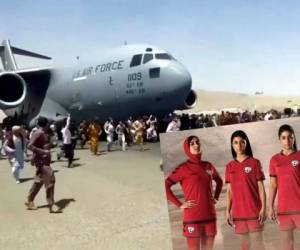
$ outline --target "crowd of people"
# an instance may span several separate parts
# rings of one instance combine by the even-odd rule
[[[63,157],[68,160],[67,167],[72,167],[74,159],[74,150],[78,147],[80,148],[89,147],[92,155],[100,155],[104,151],[109,151],[118,150],[120,146],[122,151],[126,151],[131,146],[137,145],[141,151],[144,151],[144,141],[155,142],[158,140],[157,127],[157,119],[153,116],[149,116],[145,121],[143,118],[134,120],[130,117],[127,121],[121,121],[115,122],[111,117],[102,125],[97,119],[89,122],[84,120],[77,125],[69,116],[65,119],[58,122],[47,122],[47,124],[39,123],[39,118],[34,128],[30,129],[16,120],[15,117],[5,117],[0,125],[0,158],[7,158],[12,166],[11,170],[16,183],[20,184],[20,173],[25,163],[26,159],[34,158],[36,148],[32,146],[32,142],[35,138],[36,133],[42,129],[44,134],[48,139],[47,144],[48,149],[57,147],[56,154],[57,161]],[[101,150],[100,145],[100,140],[106,140],[106,148]],[[34,153],[29,155],[27,149]],[[27,203],[31,206],[31,200]],[[42,159],[46,155],[39,157]],[[45,149],[41,149],[40,153]],[[34,165],[34,160],[31,161]]]
[[[271,120],[285,118],[300,116],[300,108],[296,112],[290,108],[284,108],[282,112],[274,109],[272,109],[266,112],[261,112],[255,111],[251,112],[247,110],[242,112],[222,111],[219,113],[212,113],[206,114],[202,113],[198,114],[183,114],[177,117],[180,121],[181,126],[180,130],[195,129],[199,128],[212,127],[242,123]]]
[[[70,115],[65,119],[58,122],[50,122],[44,117],[38,117],[35,128],[29,129],[26,125],[22,125],[13,117],[7,116],[0,125],[0,158],[7,158],[11,166],[11,171],[14,179],[17,184],[21,183],[20,174],[25,165],[26,159],[36,168],[36,171],[33,184],[29,191],[25,206],[30,210],[36,210],[37,208],[34,203],[35,197],[43,185],[45,186],[47,201],[50,213],[62,212],[55,208],[54,197],[55,178],[53,169],[51,167],[51,148],[57,148],[56,152],[57,160],[60,160],[62,156],[68,160],[67,168],[73,167],[74,155],[74,150],[78,147],[83,148],[88,146],[93,156],[103,153],[100,149],[100,139],[106,140],[106,151],[110,152],[118,143],[122,151],[126,151],[128,147],[135,145],[139,146],[140,150],[144,152],[144,136],[147,141],[156,142],[158,138],[156,127],[157,119],[152,115],[145,120],[141,119],[134,120],[130,117],[126,122],[120,121],[116,123],[110,117],[102,126],[98,120],[94,120],[90,122],[83,121],[77,126]],[[27,150],[30,150],[30,155]]]

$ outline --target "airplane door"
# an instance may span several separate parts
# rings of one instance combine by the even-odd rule
[[[116,116],[113,114],[118,114],[119,108],[120,108],[119,95],[119,76],[115,73],[113,74],[106,74],[106,75],[101,77],[101,78],[96,79],[95,93],[93,93],[94,97],[93,96],[94,102],[98,107],[99,112],[99,116],[107,117],[114,116]]]
[[[85,99],[83,98],[84,92],[82,91],[84,82],[80,81],[75,81],[72,85],[72,94],[71,99],[72,97],[70,109],[72,110],[76,110],[80,111],[83,107],[83,103],[81,102]]]

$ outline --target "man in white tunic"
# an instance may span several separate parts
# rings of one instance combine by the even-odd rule
[[[15,179],[16,183],[20,184],[20,171],[24,166],[24,155],[25,143],[21,127],[19,126],[13,126],[12,129],[11,133],[8,133],[4,143],[4,149],[7,155],[12,168],[12,173]]]
[[[126,150],[126,146],[125,133],[127,128],[126,127],[125,125],[121,120],[117,126],[115,131],[118,136],[118,141],[119,143],[122,147],[122,151],[125,151]]]
[[[113,125],[113,121],[111,120],[110,120],[106,122],[104,126],[105,133],[107,134],[107,151],[111,151],[111,147],[113,143],[114,139],[114,134],[115,130]]]

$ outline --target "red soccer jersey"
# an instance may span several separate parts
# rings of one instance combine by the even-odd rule
[[[287,156],[280,153],[273,156],[270,161],[269,171],[271,177],[277,177],[278,197],[278,214],[287,214],[300,213],[300,151],[297,151]]]
[[[184,195],[185,201],[193,200],[196,205],[195,207],[191,208],[184,209],[183,222],[193,222],[195,223],[204,222],[216,219],[216,215],[214,203],[214,198],[219,199],[218,198],[222,187],[222,180],[219,175],[215,168],[211,163],[204,161],[199,161],[198,163],[194,163],[190,161],[188,161],[181,165],[172,172],[166,180],[166,186],[167,196],[168,200],[172,201],[175,205],[180,206],[181,204],[173,194],[170,190],[170,186],[178,182],[180,182],[182,189]],[[215,196],[213,198],[212,189],[212,182],[213,178],[216,181],[217,185]]]
[[[260,162],[256,159],[252,157],[249,157],[242,162],[239,162],[236,160],[231,161],[226,167],[225,174],[225,182],[230,183],[231,187],[232,195],[232,213],[233,219],[242,220],[246,220],[257,219],[261,208],[261,203],[259,195],[258,181],[264,180],[264,174],[262,170]]]

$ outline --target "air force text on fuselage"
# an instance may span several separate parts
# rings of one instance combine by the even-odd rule
[[[120,60],[118,61],[110,62],[93,66],[86,67],[75,71],[72,78],[74,82],[75,81],[85,80],[87,77],[105,72],[120,70],[124,69],[124,60]],[[136,95],[134,94],[140,95],[145,94],[146,90],[147,89],[143,88],[144,84],[142,80],[142,72],[135,72],[137,73],[132,73],[128,74],[125,93],[128,95]],[[112,85],[113,81],[111,76],[109,76],[109,84]]]
[[[76,71],[73,76],[73,80],[76,81],[76,79],[84,77],[91,75],[95,75],[95,74],[103,72],[107,72],[116,70],[120,70],[124,68],[122,65],[124,62],[124,60],[120,60],[118,61],[110,62],[103,64],[94,66],[90,66]]]

